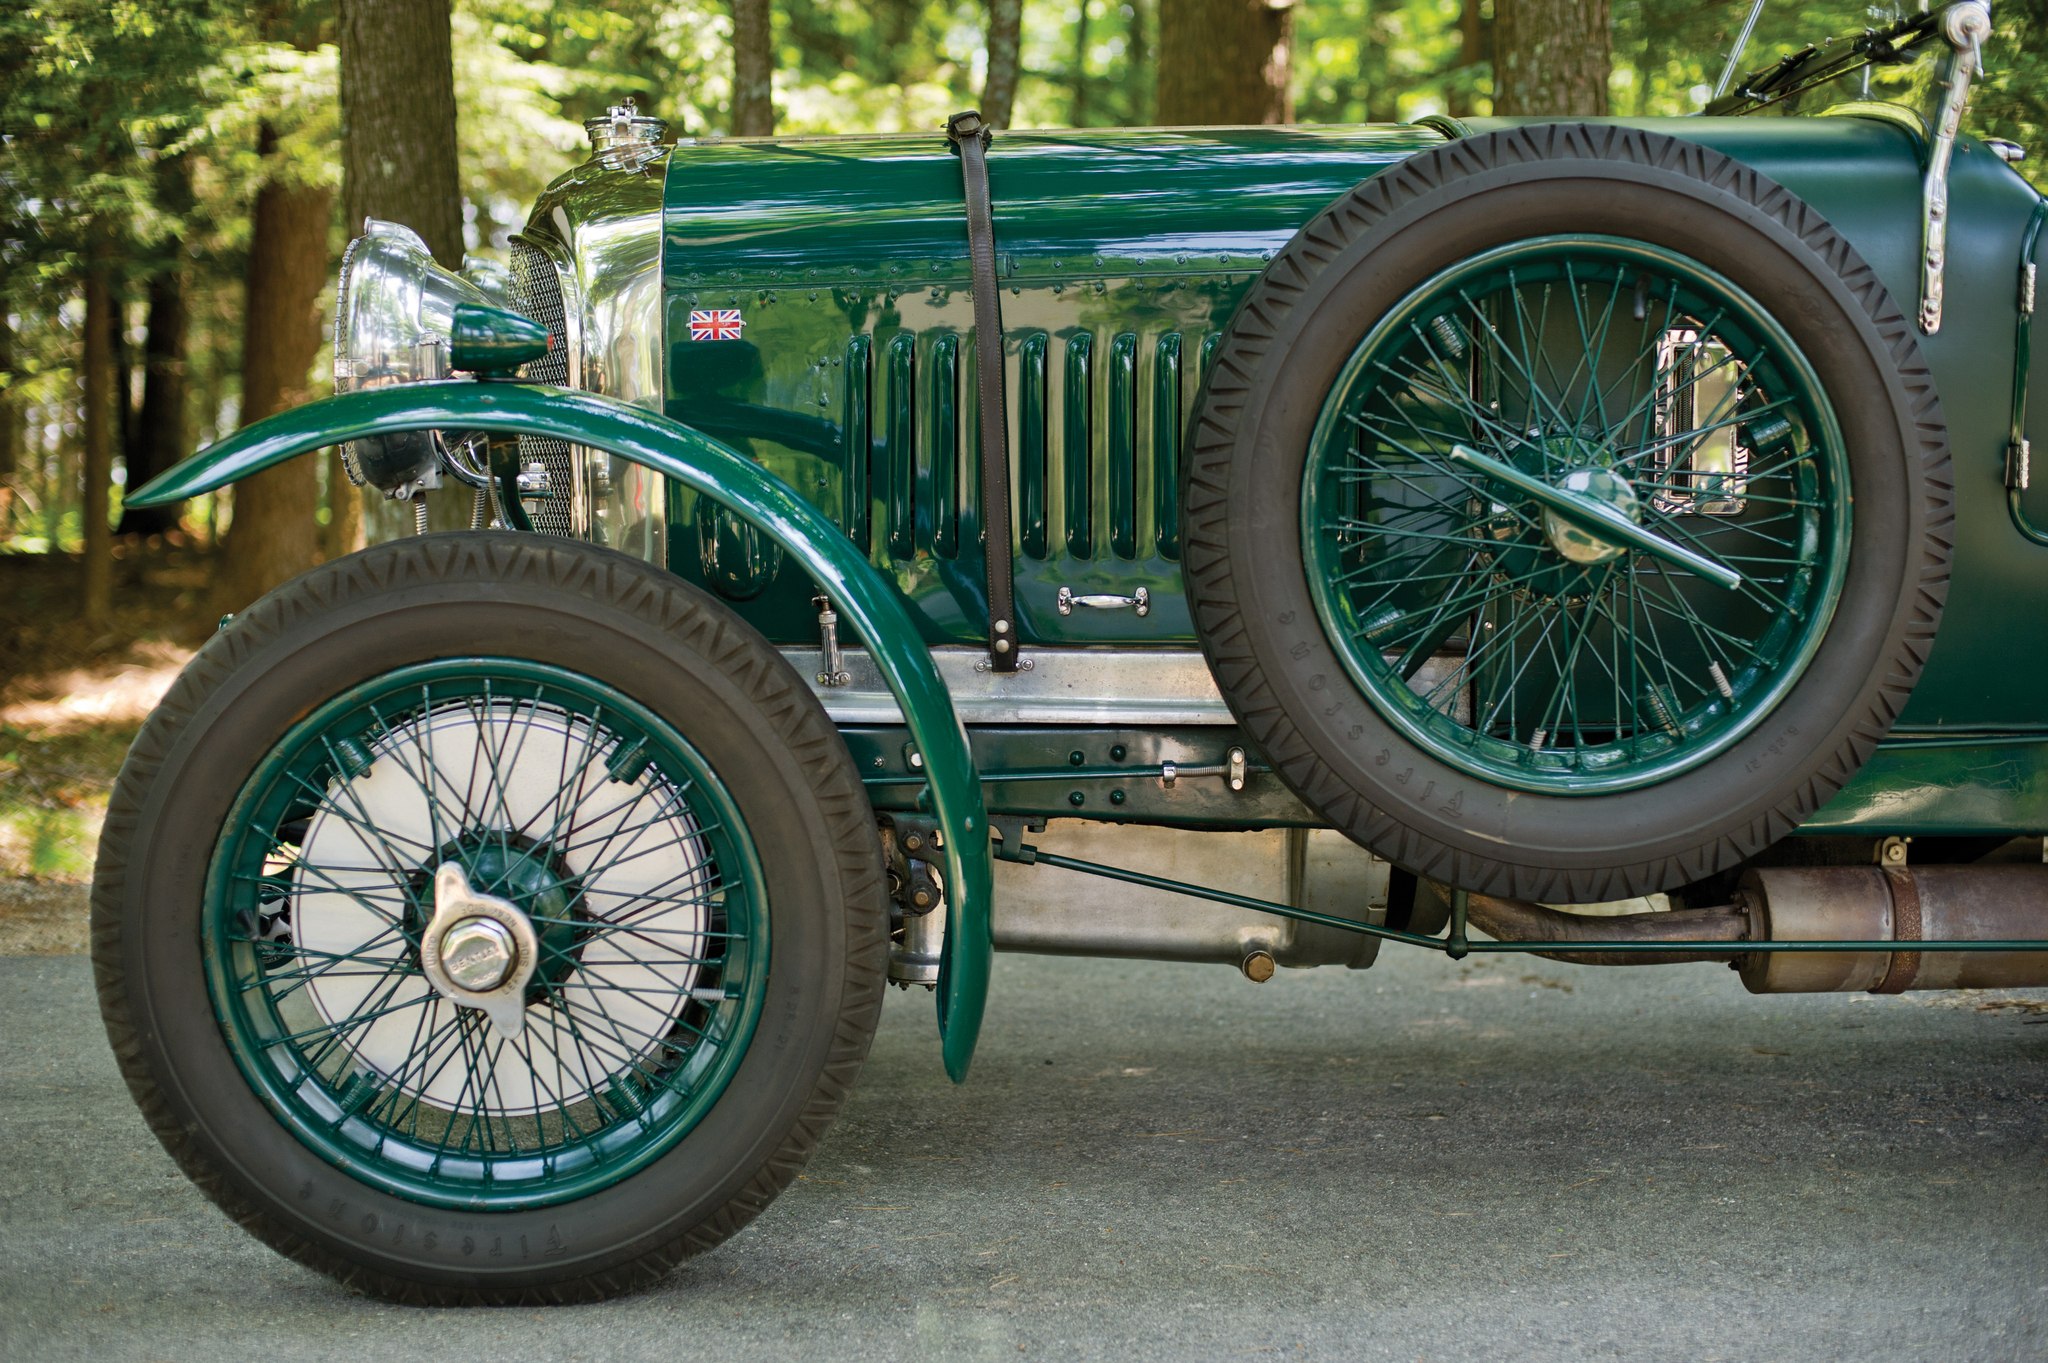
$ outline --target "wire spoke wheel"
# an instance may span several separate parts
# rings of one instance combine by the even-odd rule
[[[365,1292],[422,1305],[587,1301],[635,1290],[740,1231],[796,1178],[841,1109],[874,1033],[886,966],[888,906],[874,815],[844,742],[804,681],[765,638],[713,598],[658,568],[591,545],[496,531],[410,537],[323,565],[241,611],[195,657],[137,736],[111,800],[94,886],[94,965],[108,1036],[145,1119],[179,1165],[234,1222],[279,1251]]]
[[[1455,265],[1418,287],[1360,343],[1333,389],[1308,451],[1302,508],[1305,564],[1318,614],[1352,679],[1390,721],[1450,765],[1503,786],[1552,793],[1612,791],[1664,779],[1708,760],[1752,728],[1797,680],[1826,631],[1848,566],[1850,487],[1843,437],[1825,393],[1798,346],[1758,303],[1733,283],[1674,251],[1612,237],[1546,237],[1493,249]],[[1657,538],[1741,575],[1733,589],[1564,514],[1453,453],[1469,449],[1619,515]]]
[[[769,947],[759,866],[739,812],[701,756],[666,723],[611,688],[564,670],[507,659],[461,659],[403,668],[335,699],[298,726],[261,762],[231,814],[207,893],[206,929],[215,1011],[242,1068],[283,1123],[322,1155],[402,1197],[465,1207],[536,1206],[578,1197],[627,1175],[672,1146],[719,1096],[757,1020]],[[421,968],[422,937],[434,915],[433,872],[455,863],[475,890],[507,901],[530,920],[539,951],[524,992],[524,1028],[508,1037],[479,1010],[438,991]]]
[[[1233,713],[1291,789],[1333,827],[1417,875],[1505,897],[1577,904],[1682,888],[1734,867],[1810,819],[1860,770],[1907,704],[1940,627],[1954,537],[1953,479],[1941,404],[1909,317],[1845,237],[1787,187],[1700,143],[1615,124],[1524,124],[1454,139],[1361,182],[1301,229],[1245,294],[1208,367],[1184,462],[1184,582],[1206,661]]]

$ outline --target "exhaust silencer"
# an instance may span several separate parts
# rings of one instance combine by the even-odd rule
[[[1920,952],[1907,945],[1918,940],[1989,941],[2038,939],[2048,927],[2048,865],[2019,866],[1825,867],[1754,869],[1741,880],[1742,896],[1761,919],[1762,940],[1894,941],[1902,949],[1886,952],[1748,953],[1738,958],[1741,980],[1752,993],[1844,992],[1900,993],[1909,990],[2048,986],[2048,952]]]

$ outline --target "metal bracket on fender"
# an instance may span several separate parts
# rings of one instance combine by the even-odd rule
[[[258,422],[165,473],[125,500],[134,507],[165,504],[205,493],[317,448],[363,438],[426,429],[477,429],[558,439],[607,451],[665,475],[723,504],[770,536],[829,594],[863,641],[903,712],[930,784],[932,808],[945,833],[947,928],[938,1013],[944,1064],[954,1082],[964,1082],[978,1040],[992,963],[990,923],[991,865],[987,819],[978,772],[949,694],[906,609],[889,584],[842,532],[783,481],[728,446],[690,427],[612,398],[551,386],[457,380],[399,385],[317,401]]]

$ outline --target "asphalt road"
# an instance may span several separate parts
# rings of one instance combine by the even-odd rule
[[[2048,993],[1751,998],[1728,971],[1705,965],[1610,971],[1488,958],[1463,965],[1393,947],[1371,972],[1287,972],[1259,987],[1223,968],[999,956],[988,1029],[969,1085],[944,1082],[926,994],[893,995],[858,1096],[803,1181],[750,1229],[653,1292],[596,1307],[481,1311],[401,1309],[352,1295],[248,1240],[191,1189],[145,1132],[114,1073],[81,957],[0,959],[0,1358],[289,1363],[297,1360],[1130,1358],[1151,1359],[2043,1359],[2048,1348]]]

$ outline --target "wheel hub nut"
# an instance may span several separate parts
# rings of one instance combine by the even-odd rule
[[[524,1028],[525,992],[541,956],[540,940],[527,914],[509,900],[471,890],[463,866],[451,858],[433,872],[434,911],[420,938],[419,963],[421,972],[435,991],[458,1006],[483,1011],[500,1037],[517,1037]]]
[[[517,949],[512,933],[493,918],[474,916],[461,919],[447,928],[440,940],[440,957],[449,978],[460,987],[477,992],[486,992],[499,987],[517,964]]]
[[[1627,554],[1627,547],[1593,534],[1545,508],[1543,522],[1547,539],[1558,553],[1572,563],[1589,566],[1607,562]],[[1632,520],[1641,522],[1639,503],[1627,479],[1601,468],[1576,468],[1565,474],[1557,484],[1562,488],[1621,511]]]

